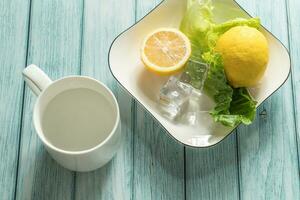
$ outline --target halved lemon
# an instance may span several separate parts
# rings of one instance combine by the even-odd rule
[[[172,28],[162,28],[156,30],[148,35],[145,39],[142,45],[141,52],[141,58],[146,67],[152,71],[157,73],[161,75],[167,75],[175,73],[182,69],[189,58],[191,54],[191,44],[188,38],[183,33],[176,29]]]

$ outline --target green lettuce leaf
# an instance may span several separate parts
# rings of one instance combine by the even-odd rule
[[[207,94],[213,98],[216,104],[214,108],[210,113],[215,121],[223,124],[223,125],[232,127],[236,126],[240,123],[249,124],[254,120],[256,112],[256,103],[249,93],[246,88],[233,88],[229,85],[228,85],[223,65],[221,56],[218,54],[211,53],[207,53],[203,55],[203,59],[210,64],[210,67],[204,85],[204,89]]]
[[[236,26],[247,26],[251,27],[256,28],[258,29],[260,26],[260,19],[258,18],[253,18],[247,19],[241,18],[237,18],[220,24],[215,24],[211,25],[211,29],[207,32],[206,40],[207,38],[207,45],[211,51],[215,46],[217,41],[220,36],[230,29]]]
[[[213,8],[210,1],[189,0],[188,3],[188,8],[186,13],[183,18],[180,26],[180,30],[190,39],[192,48],[192,56],[193,60],[198,60],[198,62],[201,58],[202,53],[207,52],[209,49],[207,39],[207,33],[211,30],[213,25],[212,16],[212,12]]]
[[[255,28],[260,28],[260,22],[259,18],[252,18],[248,19],[242,18],[238,18],[219,24],[215,24],[213,21],[213,14],[212,16],[213,7],[211,1],[209,0],[204,1],[190,0],[188,4],[188,9],[181,22],[180,30],[187,35],[191,42],[192,48],[192,59],[199,61],[203,53],[210,51],[214,48],[219,37],[227,31],[233,27],[238,26],[249,26]]]
[[[252,123],[252,122],[255,118],[256,112],[256,103],[250,95],[246,88],[237,88],[233,90],[232,102],[231,100],[230,106],[229,113],[224,114],[219,112],[216,112],[216,107],[211,113],[215,121],[220,122],[224,125],[227,126],[234,127],[241,123],[248,125]]]
[[[203,62],[208,63],[210,67],[207,73],[207,77],[204,82],[204,89],[207,94],[213,98],[216,104],[215,108],[210,113],[214,120],[221,123],[226,126],[234,127],[240,123],[249,124],[254,120],[256,109],[256,103],[248,92],[246,88],[232,88],[227,81],[221,56],[213,51],[216,43],[220,36],[231,28],[237,26],[242,26],[242,25],[259,28],[260,24],[260,20],[257,18],[243,19],[245,18],[238,18],[219,24],[214,23],[213,18],[213,8],[211,0],[188,0],[188,4],[187,11],[180,25],[180,30],[187,35],[191,42],[192,46],[192,53],[190,61],[185,69],[185,73],[190,76],[190,84],[199,90],[203,81],[199,75],[203,74],[202,70]]]
[[[204,88],[205,92],[215,100],[216,105],[214,109],[211,113],[214,115],[223,114],[230,114],[229,110],[230,108],[230,104],[232,100],[233,91],[232,87],[227,84],[227,81],[226,76],[224,70],[222,59],[220,54],[208,53],[207,53],[203,55],[203,59],[210,65],[207,75],[207,77],[204,83]]]

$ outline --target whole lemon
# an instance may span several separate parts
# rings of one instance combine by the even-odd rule
[[[255,86],[259,82],[263,75],[266,69],[268,63],[269,57],[269,52],[268,43],[265,37],[261,32],[254,28],[246,26],[237,26],[232,28],[223,34],[218,40],[216,45],[215,50],[221,54],[223,60],[226,76],[230,84],[234,87],[246,87]]]

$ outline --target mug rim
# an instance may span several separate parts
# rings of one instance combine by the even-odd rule
[[[52,83],[39,94],[35,103],[33,114],[33,122],[35,130],[37,134],[42,141],[46,146],[47,147],[61,153],[71,155],[79,155],[88,153],[93,151],[101,147],[108,142],[113,135],[116,134],[120,121],[120,114],[118,102],[115,96],[111,90],[103,83],[94,78],[88,76],[76,75],[69,75],[71,76],[66,76],[53,81]],[[113,128],[105,139],[96,145],[90,148],[84,150],[76,151],[64,150],[60,148],[57,147],[49,142],[45,136],[41,124],[40,127],[40,131],[38,130],[37,125],[38,118],[37,114],[38,110],[38,105],[39,107],[41,97],[45,94],[50,87],[58,82],[63,81],[67,79],[73,79],[71,78],[76,78],[85,79],[96,82],[96,83],[100,85],[111,95],[112,101],[115,105],[114,106],[116,109],[117,113],[113,127]],[[66,91],[68,90],[63,90]]]

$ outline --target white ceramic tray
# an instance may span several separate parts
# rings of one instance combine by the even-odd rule
[[[155,29],[162,27],[178,27],[186,9],[186,0],[165,0],[154,9],[150,13],[137,23],[119,35],[114,41],[111,46],[109,56],[109,64],[112,74],[116,79],[147,111],[151,113],[173,138],[185,145],[196,147],[208,147],[217,144],[232,132],[235,128],[229,128],[213,122],[211,118],[206,115],[201,116],[200,126],[192,126],[180,123],[175,123],[162,116],[157,105],[157,99],[159,92],[161,86],[167,81],[168,77],[161,77],[148,72],[143,65],[140,59],[140,46],[142,41],[147,34]],[[269,43],[270,51],[270,59],[266,73],[261,83],[258,87],[250,89],[250,92],[259,105],[276,91],[285,82],[289,75],[290,71],[290,60],[288,52],[281,42],[276,38],[272,34],[262,27],[262,31],[265,35]],[[250,16],[233,0],[214,0],[214,13],[216,22],[222,22],[233,18],[240,17],[249,18]],[[211,107],[212,103],[210,99],[205,98],[201,100],[204,107]]]

